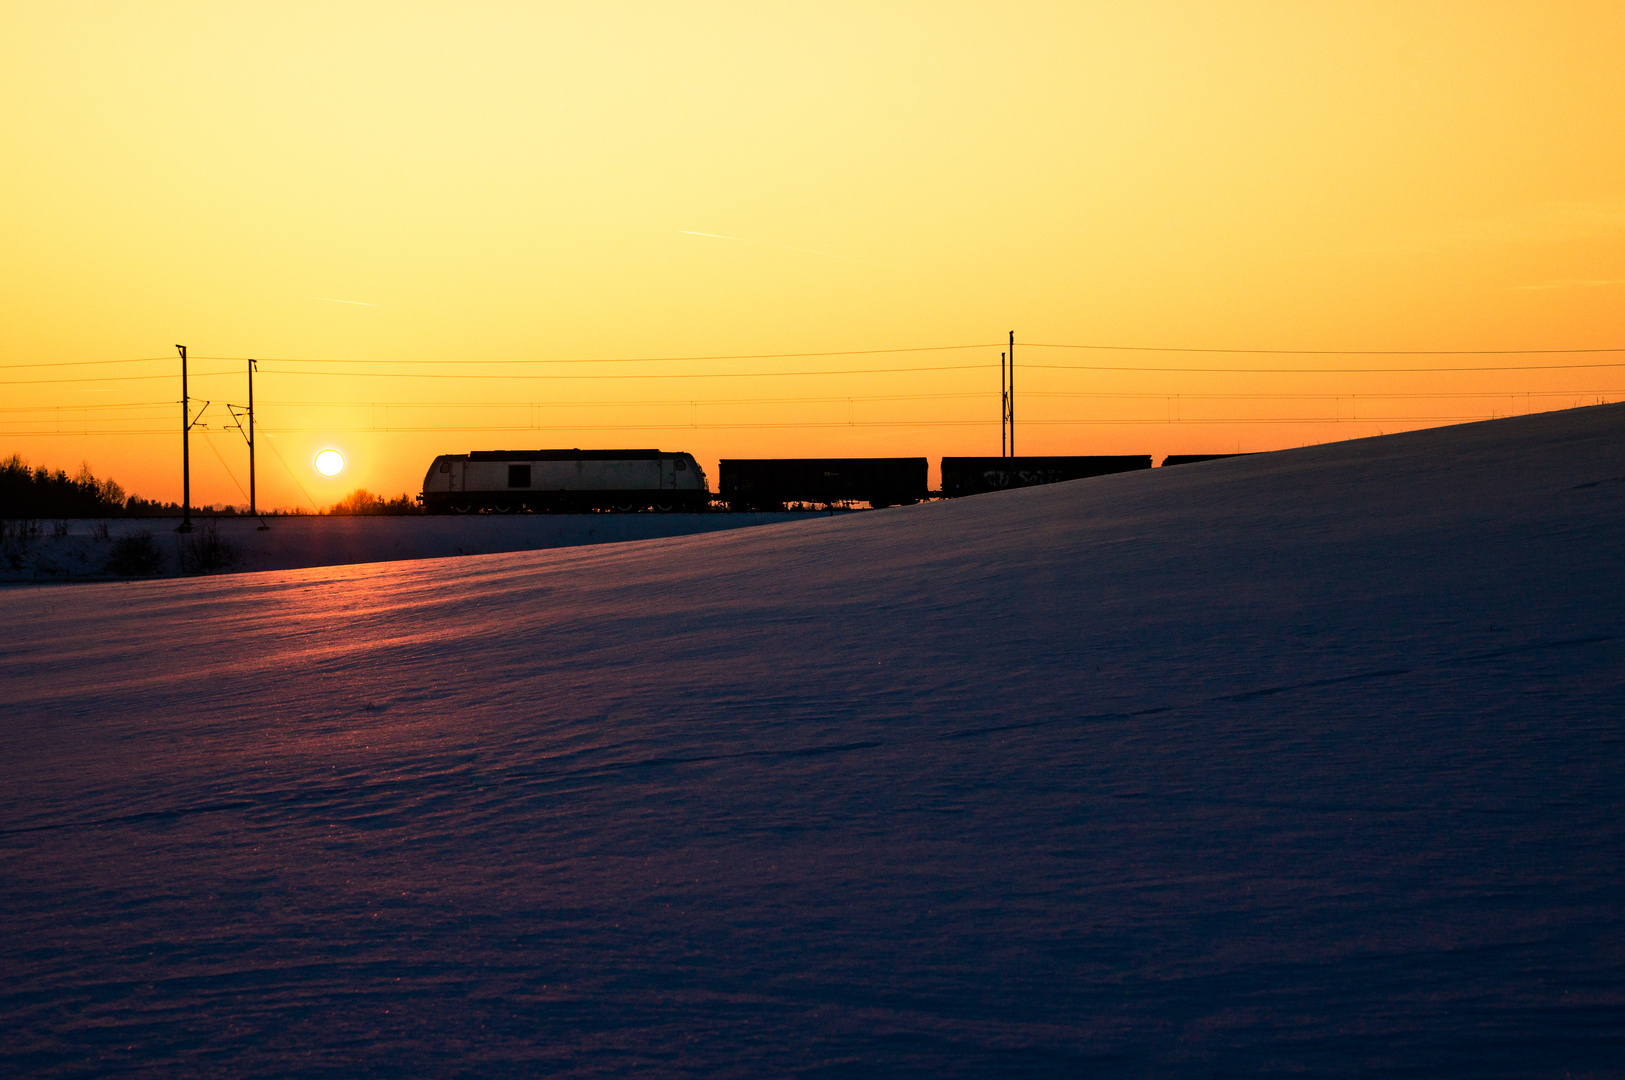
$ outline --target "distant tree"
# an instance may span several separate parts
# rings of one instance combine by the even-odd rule
[[[124,508],[124,516],[135,517],[152,517],[179,516],[183,510],[178,503],[148,500],[135,496],[128,496]]]
[[[365,489],[357,489],[332,506],[327,512],[331,515],[343,516],[358,515],[410,515],[422,513],[414,499],[406,493],[388,500]]]

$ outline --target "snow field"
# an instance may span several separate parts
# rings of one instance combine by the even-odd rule
[[[460,1075],[879,1076],[1328,1074],[1618,1075],[1625,1052],[1622,768],[1625,764],[1625,406],[1606,406],[1090,480],[861,515],[623,545],[3,593],[10,633],[0,651],[0,898],[0,1062],[36,1075]]]

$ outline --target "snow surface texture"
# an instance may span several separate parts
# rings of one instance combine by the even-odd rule
[[[666,1075],[671,1076],[1619,1075],[1625,1058],[1625,555],[1625,406],[1606,406],[1090,480],[846,517],[607,547],[8,593],[1,673],[0,1070],[54,1076]]]
[[[198,570],[183,546],[200,542],[211,523],[230,551],[229,563],[210,572],[271,570],[528,550],[668,537],[823,516],[811,513],[708,513],[704,514],[624,514],[420,516],[299,516],[266,518],[271,527],[261,532],[259,519],[249,517],[193,518],[197,528],[189,537],[175,534],[180,518],[137,518],[38,522],[39,535],[22,542],[12,529],[0,545],[0,583],[62,582],[111,577],[107,566],[119,538],[144,531],[150,534],[162,560],[158,576],[177,576]],[[67,530],[63,536],[53,535],[58,524]]]

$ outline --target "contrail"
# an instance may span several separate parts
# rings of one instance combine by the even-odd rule
[[[773,247],[781,249],[816,255],[913,273],[919,272],[904,267],[836,254],[764,241],[689,230],[677,230],[681,234],[724,239]]]
[[[1571,288],[1590,288],[1625,285],[1625,279],[1559,279],[1536,284],[1521,285],[1511,287],[1517,290],[1549,290]]]
[[[355,305],[360,306],[379,306],[375,304],[350,300],[318,297],[310,297],[313,299],[321,301]]]

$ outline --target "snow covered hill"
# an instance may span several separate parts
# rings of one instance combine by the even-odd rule
[[[665,1075],[670,1076],[1621,1075],[1625,1041],[1625,406],[1607,406],[1116,476],[890,511],[615,546],[7,593],[0,661],[0,1070],[51,1076]]]

